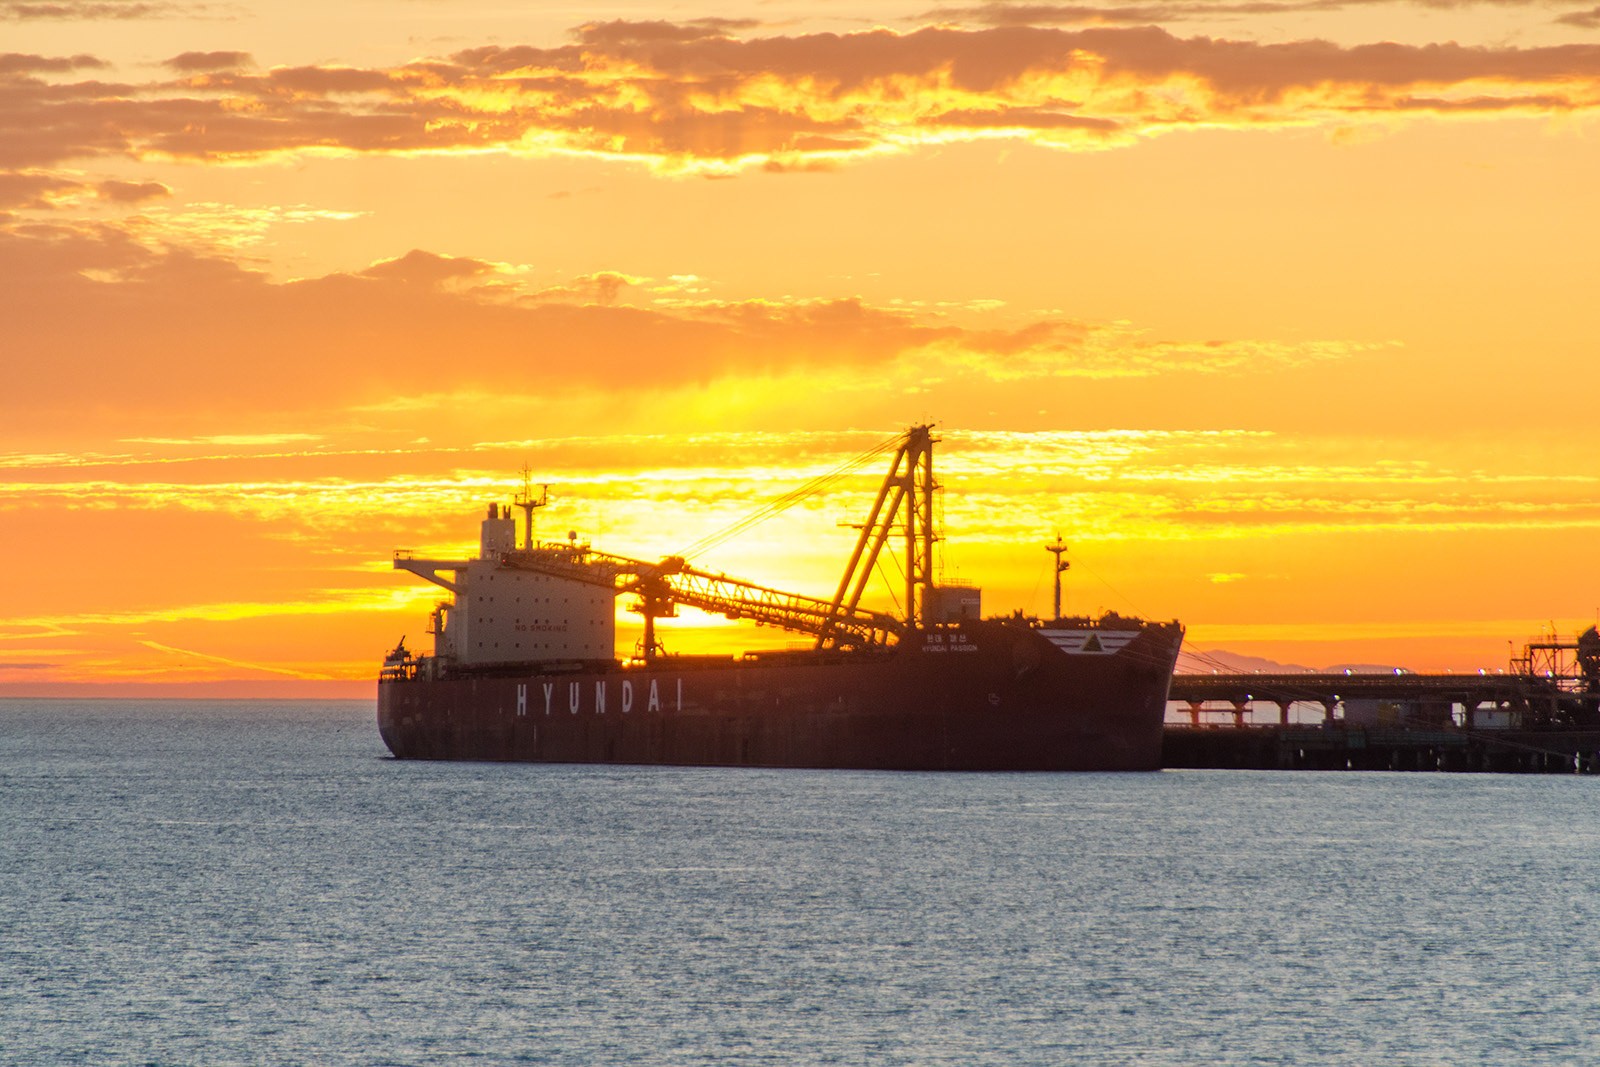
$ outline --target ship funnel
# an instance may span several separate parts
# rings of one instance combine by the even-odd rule
[[[487,518],[482,522],[480,541],[480,559],[493,559],[515,549],[515,524],[509,515],[509,507],[503,514],[498,505],[489,505]]]

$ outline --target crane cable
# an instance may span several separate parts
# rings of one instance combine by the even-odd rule
[[[897,434],[841,465],[776,498],[732,524],[697,541],[680,551],[677,555],[686,559],[713,549],[790,508],[804,499],[817,493],[900,443],[904,435]]]

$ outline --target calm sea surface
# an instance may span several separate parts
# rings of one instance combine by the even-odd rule
[[[0,701],[0,1062],[418,1064],[460,1060],[562,1064],[1507,1064],[1600,1062],[1600,781],[1593,777],[1193,772],[1128,775],[968,775],[403,763],[386,758],[367,704]]]

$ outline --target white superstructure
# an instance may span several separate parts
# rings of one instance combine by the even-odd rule
[[[453,600],[439,604],[434,613],[434,656],[464,666],[545,662],[611,660],[615,658],[615,593],[598,585],[506,566],[504,560],[513,555],[547,555],[564,559],[582,551],[575,546],[539,545],[517,549],[516,526],[509,509],[491,505],[481,527],[480,556],[470,560],[420,559],[397,553],[394,564],[452,592]]]

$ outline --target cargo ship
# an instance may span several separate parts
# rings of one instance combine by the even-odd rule
[[[826,599],[789,593],[693,567],[681,555],[650,562],[602,553],[571,535],[565,543],[533,538],[533,512],[548,501],[527,484],[511,505],[489,504],[476,559],[428,559],[397,551],[393,564],[450,592],[432,613],[433,652],[417,655],[400,642],[382,663],[377,719],[383,741],[397,758],[676,765],[934,770],[1138,771],[1159,768],[1164,710],[1183,631],[1180,624],[1119,616],[1060,618],[1060,537],[1054,618],[982,617],[980,589],[934,581],[933,428],[917,425],[867,454],[890,454],[890,465],[834,595]],[[782,628],[806,638],[803,648],[721,655],[668,655],[658,640],[656,620],[674,616],[679,605]],[[896,615],[861,606],[865,590],[891,538],[903,546],[904,614]],[[643,637],[630,657],[616,657],[615,600],[620,595],[643,617]],[[524,511],[521,542],[512,507]]]

